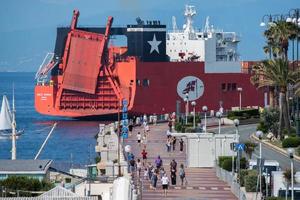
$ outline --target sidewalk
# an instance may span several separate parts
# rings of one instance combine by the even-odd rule
[[[180,179],[177,172],[177,186],[169,186],[168,195],[164,197],[160,180],[158,181],[157,190],[150,189],[150,181],[146,180],[142,180],[143,186],[142,200],[148,200],[165,199],[172,200],[186,200],[199,199],[229,200],[238,199],[230,192],[230,186],[226,185],[226,183],[218,179],[213,168],[185,168],[188,184],[185,186],[181,186]],[[179,139],[177,139],[176,147],[176,151],[168,153],[166,150],[166,137],[167,123],[155,125],[150,127],[150,132],[147,143],[148,162],[154,163],[154,161],[159,154],[163,161],[163,166],[166,171],[168,176],[170,176],[170,163],[172,159],[175,159],[177,163],[177,171],[182,163],[186,166],[186,157],[185,153],[179,153]],[[137,132],[143,133],[143,127],[135,127],[132,136],[125,140],[124,141],[124,145],[131,144],[133,155],[134,153],[136,159],[141,157],[140,153],[143,147],[138,145],[136,136]],[[143,169],[142,174],[143,176]]]

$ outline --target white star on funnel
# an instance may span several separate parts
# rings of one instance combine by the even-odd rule
[[[158,49],[159,44],[163,41],[158,41],[156,40],[156,36],[154,33],[153,40],[152,41],[148,41],[148,42],[151,46],[150,55],[153,51],[157,51],[155,52],[159,53],[159,47]]]

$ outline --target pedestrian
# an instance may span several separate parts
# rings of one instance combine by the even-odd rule
[[[170,164],[170,170],[171,172],[173,168],[174,169],[176,173],[177,171],[177,161],[176,163],[175,159],[172,159],[171,163]]]
[[[172,185],[176,185],[176,170],[172,168],[171,171],[171,183]]]
[[[145,133],[148,135],[150,131],[150,128],[148,124],[146,124],[145,129]]]
[[[148,167],[149,165],[148,170],[149,174],[148,172],[149,180],[151,180],[153,172],[154,172],[154,168],[152,164],[149,162]]]
[[[147,153],[145,149],[146,148],[144,148],[141,153],[143,162],[143,164],[144,166],[147,161]]]
[[[165,172],[162,178],[161,177],[162,186],[164,193],[165,198],[167,196],[167,192],[169,183],[169,179],[167,175],[166,174]]]
[[[152,173],[151,181],[152,185],[152,189],[156,190],[157,184],[158,174],[157,169],[155,169],[153,175]]]
[[[141,141],[141,137],[142,137],[140,133],[141,132],[138,132],[137,137],[137,141],[140,147]]]
[[[131,159],[133,160],[130,160],[129,165],[130,163],[130,173],[132,174],[132,178],[134,176],[135,166],[136,164],[135,159]]]
[[[162,159],[161,158],[159,154],[155,161],[156,168],[159,170],[163,163]]]
[[[181,180],[181,184],[182,186],[185,179],[185,184],[187,184],[186,175],[185,174],[184,165],[182,164],[181,163],[179,171],[179,175]]]
[[[145,150],[147,143],[147,137],[145,133],[142,138],[142,142]]]
[[[148,167],[145,167],[144,170],[144,179],[147,180],[148,180],[149,172],[149,171]]]
[[[168,123],[169,131],[172,132],[172,122],[171,118],[169,118]]]
[[[137,169],[137,174],[139,178],[141,174],[142,165],[142,161],[141,163],[140,159],[137,159],[136,165]]]
[[[133,135],[132,134],[133,128],[133,120],[130,120],[130,122],[128,128],[129,132],[129,136]]]
[[[172,139],[173,149],[174,152],[175,150],[176,142],[176,138],[175,135]]]
[[[172,133],[171,134],[170,130],[167,130],[166,132],[167,138],[170,138]]]
[[[183,148],[184,142],[182,138],[181,138],[179,142],[180,152],[181,154],[183,152]]]
[[[166,142],[167,152],[170,152],[171,148],[171,141],[169,137]]]
[[[163,167],[161,167],[159,171],[160,179],[162,179],[163,175],[166,173]]]

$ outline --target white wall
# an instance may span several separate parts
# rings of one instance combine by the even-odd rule
[[[102,200],[110,200],[109,196],[111,188],[113,187],[113,184],[111,183],[93,183],[89,184],[86,182],[80,184],[75,187],[75,193],[81,196],[85,196],[89,190],[91,191],[90,195],[100,195],[102,196]]]

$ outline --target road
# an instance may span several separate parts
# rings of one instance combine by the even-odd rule
[[[279,163],[282,170],[285,170],[286,168],[290,168],[290,160],[287,155],[288,154],[283,154],[274,150],[263,144],[262,147],[262,157],[267,160],[277,160]],[[249,125],[243,125],[239,126],[239,129],[240,141],[243,142],[250,140],[250,135],[256,132],[256,124],[253,124]],[[221,133],[226,134],[235,133],[235,127],[233,126],[226,126],[221,128]],[[259,157],[259,147],[256,147],[255,151],[252,156],[253,158],[258,157]],[[296,169],[300,169],[300,162],[295,160],[294,161],[294,168]],[[208,131],[218,132],[218,128],[212,128],[207,130],[210,130]]]

